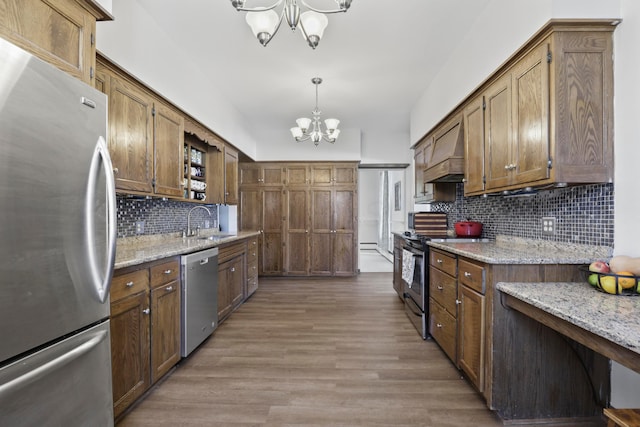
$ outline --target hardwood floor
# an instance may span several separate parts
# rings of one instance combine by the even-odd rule
[[[143,426],[419,426],[497,426],[502,424],[486,406],[483,400],[460,375],[434,341],[422,341],[406,317],[401,303],[391,288],[391,273],[363,273],[354,278],[325,279],[260,278],[260,289],[221,325],[211,338],[179,365],[169,377],[154,388],[147,397],[119,422],[118,427]]]

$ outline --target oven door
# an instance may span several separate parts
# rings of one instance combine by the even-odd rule
[[[412,253],[413,257],[414,269],[412,283],[410,284],[405,283],[405,290],[417,305],[421,311],[425,311],[425,288],[424,284],[425,280],[425,264],[424,266],[425,259],[424,252],[411,247],[404,246],[404,249]]]

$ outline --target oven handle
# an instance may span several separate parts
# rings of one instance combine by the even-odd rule
[[[412,313],[413,314],[418,317],[422,317],[422,311],[416,302],[411,298],[409,294],[405,292],[403,296],[405,300],[405,304],[408,304],[410,309]],[[414,309],[414,308],[418,310],[417,313]]]

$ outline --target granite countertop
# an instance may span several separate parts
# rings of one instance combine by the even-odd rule
[[[173,256],[191,253],[239,240],[258,235],[258,231],[240,231],[235,234],[208,232],[204,229],[199,237],[193,237],[183,238],[177,233],[169,234],[121,238],[117,239],[116,252],[115,269],[123,268]],[[204,239],[207,237],[213,237],[213,239]]]
[[[427,244],[431,247],[445,250],[452,253],[490,264],[588,264],[595,260],[607,260],[611,258],[613,251],[612,247],[573,244],[533,239],[527,239],[510,236],[497,236],[496,241],[486,242],[460,243],[452,242],[436,242],[428,241]]]
[[[607,294],[596,290],[586,283],[562,282],[534,283],[507,283],[501,282],[496,285],[498,290],[525,302],[548,313],[624,347],[640,355],[640,296],[620,296]]]

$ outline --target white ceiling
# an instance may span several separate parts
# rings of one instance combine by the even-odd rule
[[[319,106],[324,118],[335,117],[341,120],[340,128],[357,128],[364,132],[409,133],[409,114],[450,50],[454,50],[478,14],[491,0],[354,0],[348,13],[329,15],[329,24],[317,49],[313,50],[306,44],[298,30],[293,34],[285,22],[266,48],[260,45],[245,22],[245,13],[236,11],[229,0],[137,0],[140,4],[191,58],[197,58],[196,66],[220,84],[220,91],[247,119],[253,131],[291,127],[298,116],[310,117],[315,101],[315,89],[310,79],[316,75],[324,79],[319,88]],[[311,4],[324,8],[334,8],[334,0],[306,0]],[[269,4],[270,0],[247,0],[247,6]]]

